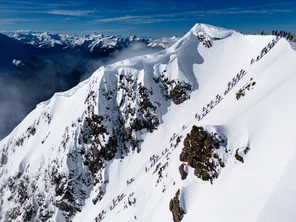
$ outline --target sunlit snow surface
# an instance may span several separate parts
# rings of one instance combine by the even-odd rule
[[[294,98],[296,91],[296,73],[295,68],[296,54],[287,41],[281,38],[271,50],[258,61],[251,65],[250,60],[258,56],[263,49],[275,36],[261,36],[243,35],[234,31],[222,29],[207,25],[197,24],[182,38],[169,48],[158,53],[121,61],[99,69],[88,79],[69,91],[55,94],[51,100],[39,104],[15,129],[10,135],[0,142],[2,153],[5,146],[25,132],[36,120],[41,119],[35,135],[26,140],[23,146],[12,151],[8,149],[8,163],[1,167],[1,182],[10,175],[26,172],[30,175],[36,175],[42,167],[48,164],[49,160],[56,159],[61,162],[61,171],[67,172],[69,164],[82,172],[86,169],[78,163],[67,163],[66,159],[67,151],[59,150],[65,128],[71,126],[72,122],[78,118],[84,118],[86,106],[84,102],[90,87],[98,91],[98,113],[106,112],[104,101],[100,101],[100,90],[122,74],[132,73],[138,76],[138,81],[153,89],[153,100],[160,98],[160,91],[153,88],[152,77],[157,76],[165,70],[169,79],[178,79],[191,83],[193,87],[191,98],[180,105],[176,105],[172,103],[168,106],[162,105],[160,112],[162,122],[157,131],[147,134],[140,153],[131,153],[122,160],[116,159],[110,162],[106,173],[109,180],[104,198],[94,206],[92,200],[96,188],[90,186],[89,195],[81,212],[76,215],[73,221],[95,221],[95,217],[102,211],[106,211],[103,221],[173,221],[172,214],[169,210],[169,202],[179,188],[181,192],[181,204],[186,213],[182,222],[202,221],[207,222],[234,222],[241,221],[276,222],[280,221],[294,222],[296,217],[296,187],[295,156],[296,107]],[[180,143],[176,149],[170,148],[170,139],[174,133],[183,136],[183,140],[193,125],[201,125],[211,132],[217,132],[227,137],[227,149],[231,151],[225,161],[226,166],[213,184],[198,179],[189,166],[189,176],[182,182],[178,168],[182,162],[178,159],[184,143]],[[219,103],[199,122],[194,115],[200,112],[218,93],[222,93],[227,89],[227,85],[241,69],[246,70],[246,74]],[[195,32],[203,32],[211,38],[220,38],[208,49],[196,39]],[[252,77],[257,85],[238,101],[234,94],[249,81]],[[247,146],[251,148],[242,164],[233,157],[237,148]],[[157,164],[163,165],[168,162],[161,181],[157,183],[158,175],[153,173]],[[3,212],[15,204],[6,199],[11,195],[6,189],[3,198]],[[50,124],[40,117],[46,112],[53,116]],[[55,221],[64,221],[61,212],[55,209]],[[159,160],[151,167],[150,156],[159,155]],[[77,149],[72,137],[66,149]],[[134,205],[125,207],[128,199],[137,201]],[[113,201],[117,196],[121,196],[113,209]],[[37,189],[43,191],[44,183],[40,182]],[[74,137],[78,133],[76,129],[69,133]],[[134,178],[133,182],[127,185],[127,180]],[[121,95],[116,95],[119,102]],[[53,194],[51,189],[48,198]]]

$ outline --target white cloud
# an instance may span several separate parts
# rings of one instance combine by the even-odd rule
[[[154,23],[169,22],[173,22],[189,20],[192,18],[153,18],[149,19],[149,18],[147,19],[136,19],[131,21],[132,24],[149,24]]]
[[[134,24],[153,23],[165,22],[176,21],[188,20],[192,19],[196,19],[196,16],[220,15],[245,14],[262,14],[285,13],[289,13],[293,11],[286,9],[263,9],[257,10],[233,8],[227,8],[229,9],[211,10],[189,11],[182,12],[178,13],[165,14],[149,15],[137,16],[133,16],[129,15],[116,17],[106,18],[102,18],[93,20],[94,22],[103,23],[122,21],[129,22]]]
[[[59,15],[76,16],[84,16],[95,13],[95,10],[52,10],[50,11],[46,11],[46,13],[51,14]]]
[[[150,18],[152,16],[130,16],[126,15],[128,16],[117,17],[109,18],[96,19],[93,21],[98,22],[106,23],[107,22],[122,21],[134,19],[146,18]]]
[[[3,18],[1,19],[0,20],[0,24],[10,24],[18,22],[29,22],[38,21],[33,19],[17,18]]]
[[[213,10],[203,11],[191,11],[185,12],[185,14],[196,15],[202,15],[200,14],[209,15],[220,15],[237,14],[263,14],[282,13],[288,13],[293,11],[286,9],[265,9],[251,10],[232,8],[228,8],[230,9]]]
[[[125,16],[108,18],[95,19],[94,22],[103,23],[121,21],[128,21],[134,24],[142,24],[147,23],[145,24],[152,23],[167,22],[174,21],[187,20],[190,18],[181,18],[177,16],[181,14],[158,14],[160,15],[155,15],[137,16],[128,16],[130,15]]]

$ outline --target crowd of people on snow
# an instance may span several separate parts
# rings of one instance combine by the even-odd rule
[[[212,40],[208,37],[207,37],[202,33],[196,33],[196,36],[200,42],[202,42],[205,47],[208,48],[212,47]]]
[[[203,110],[202,114],[195,114],[195,118],[199,121],[205,117],[211,110],[223,100],[222,96],[219,94],[217,94],[215,99],[211,100],[211,102],[205,106],[203,107],[202,112]],[[232,81],[229,82],[227,88],[224,92],[224,96],[226,96],[228,93],[240,80],[247,72],[246,71],[242,69],[239,73],[237,73],[235,77],[233,77]]]
[[[120,194],[122,195],[118,195],[115,199],[113,197],[112,201],[112,205],[109,206],[110,211],[114,209],[123,199],[123,198],[127,196],[124,194]],[[99,222],[103,220],[104,219],[104,215],[108,212],[105,210],[104,210],[95,218],[95,222]]]
[[[260,55],[257,56],[256,59],[252,59],[250,63],[251,64],[252,64],[256,61],[258,61],[273,48],[280,38],[279,37],[278,35],[276,38],[275,38],[270,42],[269,42],[267,46],[262,49]]]
[[[95,222],[99,222],[103,220],[107,211],[112,211],[126,196],[123,192],[122,194],[117,196],[117,197],[112,199],[112,203],[109,207],[109,209],[104,210],[100,213],[98,215],[95,219]],[[168,151],[172,150],[168,148],[165,148],[161,153],[160,155],[154,155],[150,156],[149,160],[149,164],[148,168],[146,165],[145,169],[145,173],[147,173],[151,168],[155,166],[158,161],[159,161],[161,157],[165,156],[167,158],[169,154],[171,154],[172,153]],[[135,193],[131,193],[128,198],[127,202],[131,207],[131,205],[136,203],[136,198],[130,199],[134,194]],[[136,177],[132,177],[132,178],[126,181],[127,185],[127,186],[134,182],[136,179]],[[172,142],[177,136],[177,134],[175,132],[174,135],[170,138],[170,142]],[[124,203],[124,208],[125,210],[128,206],[125,201]],[[184,130],[184,126],[182,129]]]
[[[256,61],[258,61],[272,49],[281,37],[285,37],[290,39],[288,40],[292,40],[294,38],[294,34],[289,33],[281,31],[280,32],[274,31],[272,33],[277,36],[270,42],[269,42],[267,46],[262,49],[260,55],[258,55],[256,59],[252,59],[250,63],[251,64],[252,64]],[[203,107],[202,111],[204,111],[200,115],[196,113],[195,118],[199,121],[205,117],[215,106],[219,104],[222,99],[223,99],[220,94],[217,94],[215,100],[212,100],[207,106]],[[228,87],[227,88],[224,92],[224,96],[226,96],[231,89],[238,83],[243,76],[247,74],[246,70],[242,69],[232,80],[232,81],[228,83]],[[265,34],[263,30],[261,34]]]
[[[269,42],[267,46],[262,49],[260,55],[258,55],[256,59],[252,59],[250,64],[252,64],[256,61],[258,61],[266,54],[271,50],[281,37],[283,37],[290,41],[294,40],[295,35],[289,32],[272,30],[272,35],[276,35],[276,38]],[[214,100],[213,100],[202,109],[202,115],[195,114],[195,118],[199,121],[205,117],[211,110],[223,100],[223,97],[219,94],[217,94]],[[243,68],[228,84],[227,89],[223,92],[225,97],[228,93],[242,78],[247,72]],[[200,42],[203,42],[204,45],[209,48],[212,47],[211,40],[206,39],[204,35],[197,33],[196,35]],[[159,155],[154,155],[150,157],[149,162],[151,163],[150,168],[145,167],[145,174],[157,163],[160,158]],[[112,200],[114,204],[110,207],[110,211],[126,196],[123,194]],[[106,210],[102,210],[104,211],[98,215],[95,219],[96,222],[100,221],[104,218],[104,214],[106,214]],[[249,87],[255,85],[255,81],[254,83],[249,83],[242,88],[249,90]],[[128,185],[132,183],[136,179],[132,178],[126,181]],[[165,155],[168,151],[167,147],[164,152],[163,150],[161,156]],[[263,29],[260,35],[264,35],[266,34]],[[238,93],[236,93],[236,97],[238,100]],[[184,130],[184,126],[181,128]],[[171,139],[170,143],[172,141],[172,137]],[[253,80],[251,77],[251,81]]]
[[[127,185],[132,184],[130,183],[134,182],[135,179],[132,177],[131,179],[126,181]]]
[[[271,33],[271,34],[279,37],[283,37],[290,41],[295,41],[296,39],[295,40],[295,36],[294,32],[293,35],[291,32],[283,31],[273,30]],[[265,33],[263,29],[261,32],[261,35],[265,35],[269,33]]]

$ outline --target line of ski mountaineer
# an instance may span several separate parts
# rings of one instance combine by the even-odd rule
[[[206,107],[203,107],[203,112],[201,115],[195,114],[195,118],[199,121],[203,119],[211,110],[223,100],[223,97],[219,94],[217,94],[215,99],[210,102]],[[103,220],[104,219],[107,212],[108,211],[110,211],[118,205],[126,196],[125,194],[122,194],[117,196],[118,202],[116,205],[116,199],[113,199],[113,203],[109,208],[111,209],[105,209],[95,218],[95,222],[99,222]],[[243,76],[247,74],[246,70],[242,69],[241,69],[239,73],[238,72],[234,78],[228,83],[227,88],[223,93],[224,97],[225,97],[232,88],[241,80]],[[160,156],[156,155],[151,156],[148,165],[152,164],[148,168],[146,165],[145,169],[145,173],[146,173],[153,167],[154,167],[157,162],[161,159],[160,157],[166,156],[170,153],[169,151],[175,148],[164,148],[166,149],[162,151]],[[265,55],[270,51],[279,40],[279,36],[278,36],[270,42],[267,46],[262,49],[260,55],[257,56],[256,60],[252,59],[250,64],[252,65],[255,61],[258,61]],[[204,36],[203,34],[199,34],[197,33],[196,35],[199,40],[199,41],[203,42],[203,45],[208,48],[212,47],[212,41]],[[132,179],[126,181],[128,187],[128,185],[129,185],[136,180],[137,176],[135,176],[131,178]],[[182,131],[186,128],[183,126]],[[174,136],[176,136],[175,133]],[[133,192],[132,195],[134,194]]]
[[[195,116],[195,118],[199,121],[203,119],[211,110],[223,100],[223,97],[219,94],[217,94],[215,99],[211,100],[211,102],[207,104],[207,105],[203,107],[202,112],[201,114],[196,113]],[[267,46],[262,49],[260,55],[258,55],[256,59],[252,59],[250,63],[252,65],[253,63],[258,61],[272,49],[279,40],[282,37],[277,36],[270,42],[269,42]],[[238,73],[237,73],[235,77],[228,83],[227,88],[222,95],[226,96],[231,89],[241,80],[243,76],[247,74],[247,71],[243,69]]]

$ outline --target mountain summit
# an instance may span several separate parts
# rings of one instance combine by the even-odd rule
[[[40,103],[0,144],[1,151],[0,196],[0,221],[107,221],[176,221],[189,222],[197,220],[206,222],[255,221],[294,221],[295,215],[293,208],[295,200],[296,175],[294,171],[295,143],[294,135],[296,123],[294,99],[296,79],[295,67],[296,53],[287,40],[273,36],[244,35],[234,31],[197,23],[189,32],[170,47],[157,53],[124,60],[99,68],[89,78],[70,90],[55,94],[50,100]]]

